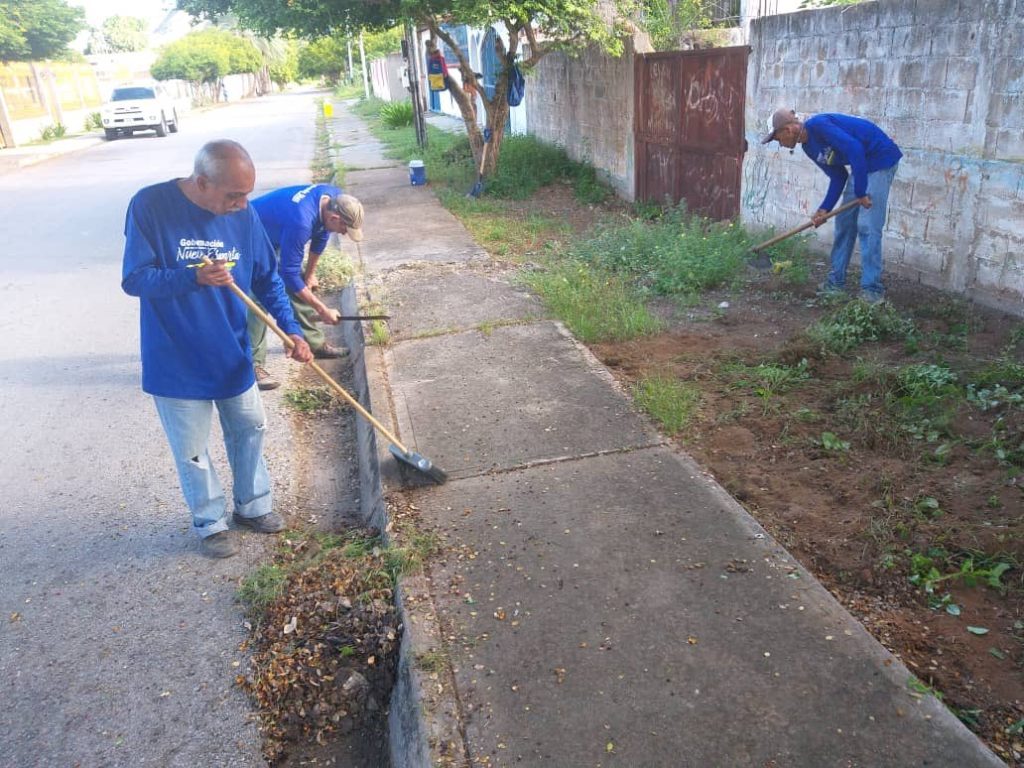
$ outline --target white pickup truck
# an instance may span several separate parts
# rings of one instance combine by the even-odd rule
[[[153,129],[158,137],[164,137],[169,133],[177,133],[179,125],[179,119],[174,105],[157,87],[147,86],[127,86],[114,89],[110,100],[101,107],[101,121],[107,140],[113,140],[120,134],[130,135],[137,131]]]

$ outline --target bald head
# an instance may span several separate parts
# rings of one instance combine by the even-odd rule
[[[218,215],[236,212],[246,207],[247,197],[253,190],[255,182],[255,168],[250,155],[239,143],[231,140],[223,139],[209,142],[200,149],[195,158],[192,177],[187,182],[194,194],[193,202]]]

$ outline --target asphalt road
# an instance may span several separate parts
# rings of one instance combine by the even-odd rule
[[[249,703],[233,684],[246,635],[241,608],[234,601],[238,580],[261,557],[266,541],[248,533],[242,555],[224,562],[204,559],[188,529],[188,516],[152,401],[139,389],[138,304],[119,289],[124,215],[131,194],[146,185],[190,173],[194,153],[207,140],[223,137],[239,140],[255,158],[258,192],[308,179],[314,132],[314,93],[275,96],[184,116],[181,132],[160,140],[149,134],[112,142],[1,176],[0,335],[0,766],[238,766],[263,765]],[[288,419],[271,408],[268,459],[278,490],[285,496],[291,474]],[[230,475],[221,456],[221,477],[229,487]]]

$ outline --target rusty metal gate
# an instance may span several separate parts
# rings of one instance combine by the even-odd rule
[[[637,200],[658,202],[686,200],[687,209],[715,219],[735,218],[739,213],[742,158],[747,148],[744,133],[744,113],[748,48],[742,46],[694,51],[680,51],[637,55],[635,65],[635,159]]]

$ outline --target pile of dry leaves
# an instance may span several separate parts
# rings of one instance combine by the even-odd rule
[[[284,568],[289,575],[282,591],[266,608],[253,635],[250,675],[240,675],[237,681],[254,699],[260,711],[265,757],[273,765],[285,755],[288,744],[314,741],[323,744],[332,732],[348,733],[386,705],[397,661],[400,629],[393,601],[394,565],[388,552],[371,536],[347,537],[347,543],[328,547],[313,537],[290,540],[274,567]]]

